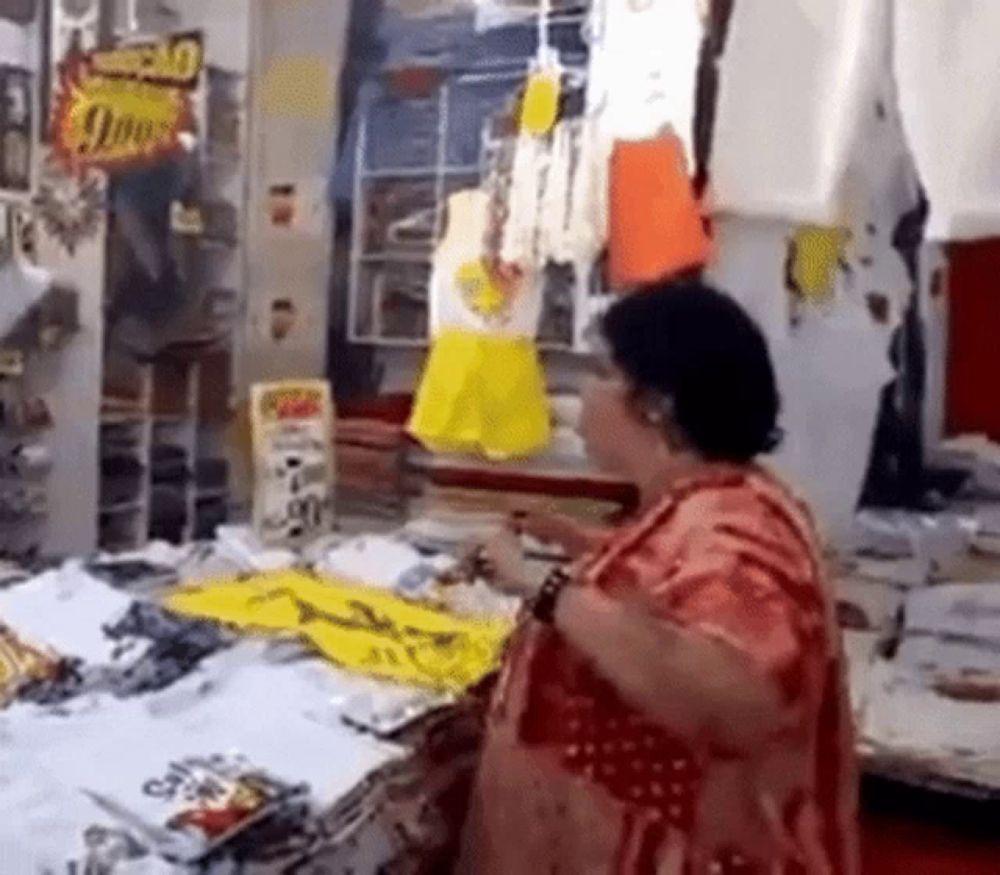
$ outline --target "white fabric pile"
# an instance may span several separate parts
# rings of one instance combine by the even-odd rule
[[[374,769],[389,762],[400,751],[343,727],[334,699],[344,691],[339,675],[314,660],[284,665],[269,664],[260,645],[246,644],[206,662],[198,671],[166,691],[137,699],[88,698],[54,710],[19,704],[0,714],[0,856],[7,871],[27,874],[66,870],[74,862],[84,870],[87,830],[91,827],[126,830],[158,855],[177,856],[188,862],[198,858],[205,844],[176,835],[167,843],[169,820],[196,802],[170,783],[192,765],[190,760],[237,756],[283,782],[308,785],[308,800],[318,810],[335,802]],[[189,871],[161,866],[142,871]],[[165,832],[163,844],[156,848],[156,831]]]
[[[106,871],[115,875],[178,875],[189,872],[213,844],[196,830],[171,828],[175,817],[197,807],[200,782],[216,782],[223,770],[246,769],[262,772],[289,790],[283,813],[302,825],[309,842],[320,842],[323,855],[342,854],[335,836],[313,834],[324,817],[365,788],[365,779],[405,753],[400,747],[377,740],[453,699],[353,675],[286,643],[246,640],[217,651],[164,688],[124,691],[97,686],[74,688],[54,706],[19,700],[0,713],[0,870],[25,875],[71,871]],[[73,562],[0,590],[0,620],[25,640],[77,661],[82,670],[121,668],[144,656],[147,640],[113,640],[106,632],[152,593],[126,573],[123,592],[94,577],[81,563]],[[455,605],[436,581],[456,560],[418,550],[399,538],[362,537],[317,543],[310,552],[320,572],[451,607],[456,613],[504,615],[516,609],[516,602],[472,586],[455,587]],[[300,557],[264,550],[245,529],[229,528],[215,544],[178,548],[158,544],[116,561],[148,564],[159,581],[163,567],[176,567],[182,577],[216,577],[303,564]],[[312,851],[295,832],[279,851],[290,860]],[[228,872],[224,848],[218,866],[205,872]],[[375,872],[379,860],[361,870]],[[358,864],[349,854],[344,866]]]
[[[89,576],[78,565],[71,563],[60,569],[48,572],[0,591],[0,621],[15,630],[25,641],[46,647],[64,657],[77,658],[89,664],[104,665],[115,661],[119,645],[107,638],[102,629],[122,618],[133,602],[132,598]]]
[[[1000,608],[1000,584],[953,584],[917,590],[904,601],[905,622],[900,634],[898,649],[892,659],[873,659],[859,692],[859,736],[870,752],[909,760],[914,767],[1000,789]]]
[[[888,8],[882,0],[742,0],[734,5],[720,71],[720,86],[714,136],[712,174],[716,206],[720,211],[820,224],[837,224],[839,187],[857,144],[863,104],[870,104],[879,73],[880,50],[886,37]]]
[[[965,239],[996,236],[1000,231],[1000,93],[986,85],[1000,78],[1000,5],[980,0],[949,0],[945,3],[898,0],[894,5],[894,73],[898,83],[906,136],[931,204],[927,235],[932,240]]]
[[[501,595],[481,581],[470,581],[448,586],[439,586],[441,577],[455,568],[458,560],[444,553],[428,555],[400,538],[380,536],[360,536],[326,551],[316,562],[314,568],[317,572],[393,591],[399,595],[443,606],[457,615],[467,616],[514,617],[520,601]],[[416,520],[407,526],[406,533],[416,543],[435,543],[435,535],[455,538],[455,530],[436,527],[433,520]],[[490,517],[482,529],[465,528],[465,535],[451,542],[456,546],[472,541],[469,532],[492,533],[503,523],[503,519]],[[471,522],[467,516],[464,521],[467,527]]]

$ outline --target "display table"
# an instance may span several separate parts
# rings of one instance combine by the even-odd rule
[[[0,871],[26,875],[118,860],[108,875],[189,875],[207,860],[240,862],[251,875],[337,872],[439,875],[451,860],[476,757],[487,688],[445,697],[382,682],[335,666],[297,636],[236,634],[229,625],[189,619],[164,610],[181,581],[232,580],[238,588],[255,585],[266,570],[310,567],[325,598],[335,580],[364,580],[372,590],[421,598],[452,558],[407,540],[408,534],[331,539],[297,554],[260,548],[245,531],[223,529],[215,542],[182,549],[154,545],[138,556],[74,563],[31,576],[9,572],[0,582],[0,618],[41,660],[33,664],[0,636],[0,682],[12,666],[34,665],[32,681],[15,689],[0,683],[0,740]],[[862,850],[866,874],[998,873],[1000,784],[993,778],[1000,705],[948,700],[940,704],[947,719],[934,719],[934,699],[914,699],[932,733],[878,716],[884,690],[874,664],[883,658],[871,641],[883,633],[848,631],[852,687],[864,764],[885,777],[865,781],[861,814]],[[188,781],[205,764],[226,774],[273,776],[272,807],[231,835],[221,830],[218,849],[195,865],[161,843],[179,817],[206,816],[185,797],[158,801],[161,789]],[[910,615],[895,631],[897,659],[929,641],[932,622],[949,623],[949,586],[902,589],[859,579],[843,593],[854,605],[844,618],[857,624],[860,610],[871,627],[907,605]],[[455,615],[510,616],[515,606],[480,585],[448,588]],[[956,590],[961,611],[989,605],[992,564],[979,562],[976,590]],[[986,721],[977,736],[963,714]],[[980,623],[977,634],[987,640],[992,632]],[[324,614],[314,606],[309,623]]]

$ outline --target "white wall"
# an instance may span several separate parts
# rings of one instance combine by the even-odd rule
[[[250,48],[249,35],[250,11],[253,5],[270,2],[272,0],[171,0],[170,4],[181,15],[178,24],[181,30],[203,30],[206,43],[206,59],[209,64],[237,71],[245,71],[248,66]]]
[[[243,360],[238,380],[242,398],[251,382],[293,376],[324,376],[326,367],[328,292],[332,237],[326,201],[326,185],[337,128],[337,98],[350,9],[348,0],[256,0],[253,14],[251,59],[253,69],[250,155],[247,301],[248,311]],[[269,187],[286,184],[296,186],[298,222],[291,228],[273,228],[267,211]],[[292,300],[298,317],[290,336],[278,342],[270,337],[271,303],[278,297]]]
[[[56,425],[45,437],[53,456],[53,467],[49,477],[49,507],[45,550],[52,555],[82,554],[94,549],[97,541],[97,508],[99,504],[99,429],[103,355],[104,231],[103,225],[96,237],[82,243],[72,256],[39,228],[39,261],[56,279],[63,278],[78,289],[81,330],[63,350],[42,356],[32,369],[37,381],[35,388],[49,402]]]
[[[4,19],[0,19],[0,60],[4,63],[27,68],[34,69],[37,63],[37,47],[36,30],[35,26],[25,27]]]

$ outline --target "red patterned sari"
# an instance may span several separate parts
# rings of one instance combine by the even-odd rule
[[[730,649],[761,681],[773,683],[782,712],[773,723],[781,728],[752,750],[728,749],[708,732],[685,730],[683,696],[648,704],[626,700],[556,631],[528,621],[515,636],[492,706],[485,745],[465,833],[459,871],[481,875],[724,875],[854,875],[856,871],[856,786],[849,705],[843,680],[839,634],[808,515],[771,476],[758,469],[714,468],[676,487],[655,506],[618,532],[580,566],[578,580],[616,599],[642,598],[657,619]]]

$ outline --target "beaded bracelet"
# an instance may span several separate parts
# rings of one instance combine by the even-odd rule
[[[569,574],[562,569],[555,569],[548,575],[538,593],[529,603],[529,608],[534,619],[547,625],[552,625],[554,621],[556,608],[560,594],[572,580]]]

